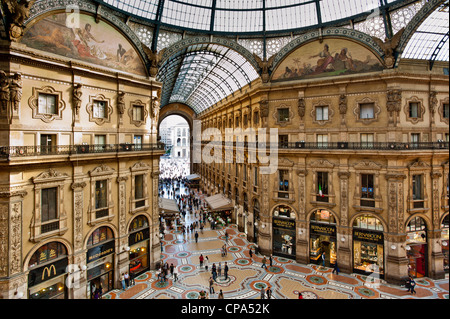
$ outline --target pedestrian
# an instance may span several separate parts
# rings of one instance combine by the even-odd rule
[[[212,275],[215,282],[217,277],[217,272],[215,263],[213,263],[212,268]]]
[[[130,276],[130,286],[134,286],[135,284],[135,276],[136,275],[132,274]]]
[[[322,259],[322,266],[325,267],[325,263],[326,257],[325,252],[323,252],[321,257]]]
[[[199,237],[197,230],[195,233],[195,242],[198,243],[198,235]]]
[[[205,256],[204,265],[206,271],[208,271],[208,268],[209,260],[208,256]]]
[[[229,279],[228,278],[228,272],[229,268],[228,267],[227,262],[225,262],[224,271],[225,280]]]
[[[269,257],[269,262],[271,268],[273,264],[272,253]]]
[[[266,264],[267,260],[265,256],[264,256],[262,260],[262,264],[261,268],[265,268],[267,271],[267,268]]]
[[[125,290],[126,290],[126,286],[124,273],[122,273],[121,278],[122,289]]]
[[[226,243],[228,243],[229,235],[226,229],[225,231],[225,235]]]
[[[170,273],[172,277],[174,272],[174,267],[173,263],[171,263],[169,269],[170,269]]]
[[[218,299],[224,299],[224,296],[221,288],[220,291],[218,295]]]
[[[265,299],[265,292],[264,287],[261,287],[260,292],[261,299]]]
[[[337,261],[336,261],[333,267],[333,269],[332,273],[334,273],[339,274],[340,270],[338,266],[338,265]]]
[[[209,282],[209,288],[210,294],[214,294],[215,293],[214,288],[214,281],[212,277],[210,277]]]
[[[178,279],[178,269],[176,265],[173,270],[173,279],[175,283]]]
[[[249,251],[250,258],[252,258],[253,252],[251,247]]]
[[[221,262],[219,262],[217,269],[218,276],[220,277],[222,272],[222,269]]]
[[[416,284],[415,280],[411,277],[410,278],[410,290],[411,294],[416,294],[415,288]]]
[[[103,289],[102,284],[100,283],[98,288],[99,298],[100,299],[102,299]]]
[[[272,293],[271,287],[269,286],[266,291],[267,299],[271,299]]]
[[[203,264],[204,258],[202,254],[199,256],[200,268],[204,265]]]
[[[127,271],[124,275],[125,282],[127,289],[129,286],[129,275]]]
[[[300,292],[298,292],[299,297],[297,298],[299,299],[303,299],[302,293]]]

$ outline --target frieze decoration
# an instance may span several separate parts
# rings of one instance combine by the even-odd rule
[[[335,164],[334,164],[329,161],[325,159],[318,159],[310,164],[311,167],[318,168],[326,168],[330,169],[334,168]]]
[[[10,269],[9,274],[10,276],[21,272],[22,248],[22,202],[17,202],[12,205],[10,213],[10,250],[9,259]]]
[[[76,191],[80,191],[81,190],[87,185],[86,182],[73,182],[71,186],[72,190]]]
[[[340,180],[340,209],[341,225],[346,226],[347,226],[348,220],[348,177],[350,177],[346,174],[350,174],[347,172],[342,172],[339,174]]]
[[[382,165],[374,162],[372,161],[362,161],[357,163],[353,166],[353,167],[358,170],[380,170],[382,169]]]
[[[114,169],[105,164],[101,164],[89,172],[90,176],[107,175],[113,174],[115,171]]]
[[[384,62],[386,67],[389,68],[393,68],[395,64],[395,59],[394,52],[395,50],[398,46],[400,42],[401,37],[405,29],[406,28],[401,28],[392,38],[388,39],[387,38],[383,41],[380,39],[376,37],[372,37],[372,38],[378,45],[382,50],[384,54]]]
[[[68,174],[59,172],[55,170],[52,168],[48,169],[50,170],[41,173],[37,176],[32,178],[32,179],[34,183],[44,182],[48,182],[56,180],[62,180],[68,178],[69,176]]]
[[[16,42],[23,36],[25,27],[24,22],[29,18],[30,14],[30,9],[37,0],[24,0],[20,1],[14,0],[3,0],[4,7],[7,20],[9,23],[9,37],[11,41]]]
[[[74,248],[76,251],[82,249],[83,243],[83,191],[75,191],[74,194]],[[83,182],[84,183],[72,183],[72,189],[77,190],[81,190],[87,184]],[[74,189],[74,184],[79,184],[77,185],[85,184],[82,187],[78,186]]]
[[[8,264],[9,266],[8,260],[9,252],[8,254],[9,240],[9,203],[0,203],[0,276],[5,278],[8,274]]]

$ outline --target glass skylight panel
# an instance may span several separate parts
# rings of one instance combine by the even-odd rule
[[[216,9],[215,14],[214,27],[214,31],[221,32],[263,32],[263,12],[259,10],[257,11],[252,10],[248,11],[236,11],[222,10]]]
[[[216,3],[216,8],[223,9],[233,9],[237,10],[250,9],[262,9],[263,4],[263,0],[245,0],[247,1],[239,0],[217,0]]]
[[[333,0],[321,0],[320,3],[321,17],[323,23],[341,19],[353,16],[361,13],[368,12],[379,7],[379,0],[343,0],[339,1]]]
[[[161,22],[178,26],[186,28],[198,29],[203,30],[209,30],[210,27],[211,11],[209,8],[204,8],[196,6],[188,5],[177,2],[171,1],[165,1],[165,5],[163,11]]]
[[[315,3],[308,3],[286,8],[274,9],[266,9],[266,31],[286,30],[299,28],[317,24],[318,22]]]
[[[158,0],[105,0],[104,2],[119,9],[130,13],[138,16],[150,19],[156,19],[156,13],[158,4]]]

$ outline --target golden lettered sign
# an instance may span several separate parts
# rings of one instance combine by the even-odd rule
[[[295,220],[283,219],[275,219],[274,217],[273,222],[274,227],[277,227],[291,229],[295,228]]]

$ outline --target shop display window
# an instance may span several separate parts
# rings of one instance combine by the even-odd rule
[[[383,261],[383,245],[372,243],[354,241],[354,269],[356,269],[368,273],[374,272],[382,274],[384,272]]]
[[[274,228],[273,233],[273,247],[274,253],[280,253],[284,255],[295,255],[295,229],[293,230],[278,228]]]
[[[441,234],[441,242],[442,252],[444,256],[444,271],[448,273],[449,271],[449,215],[447,214],[442,223],[441,226],[442,233]]]
[[[29,299],[65,299],[65,294],[64,275],[63,277],[59,277],[52,280],[47,281],[42,284],[38,286],[32,287],[29,292]]]
[[[90,280],[94,278],[102,275],[112,270],[113,270],[113,254],[109,254],[111,255],[106,256],[88,264],[87,273],[87,279]]]

